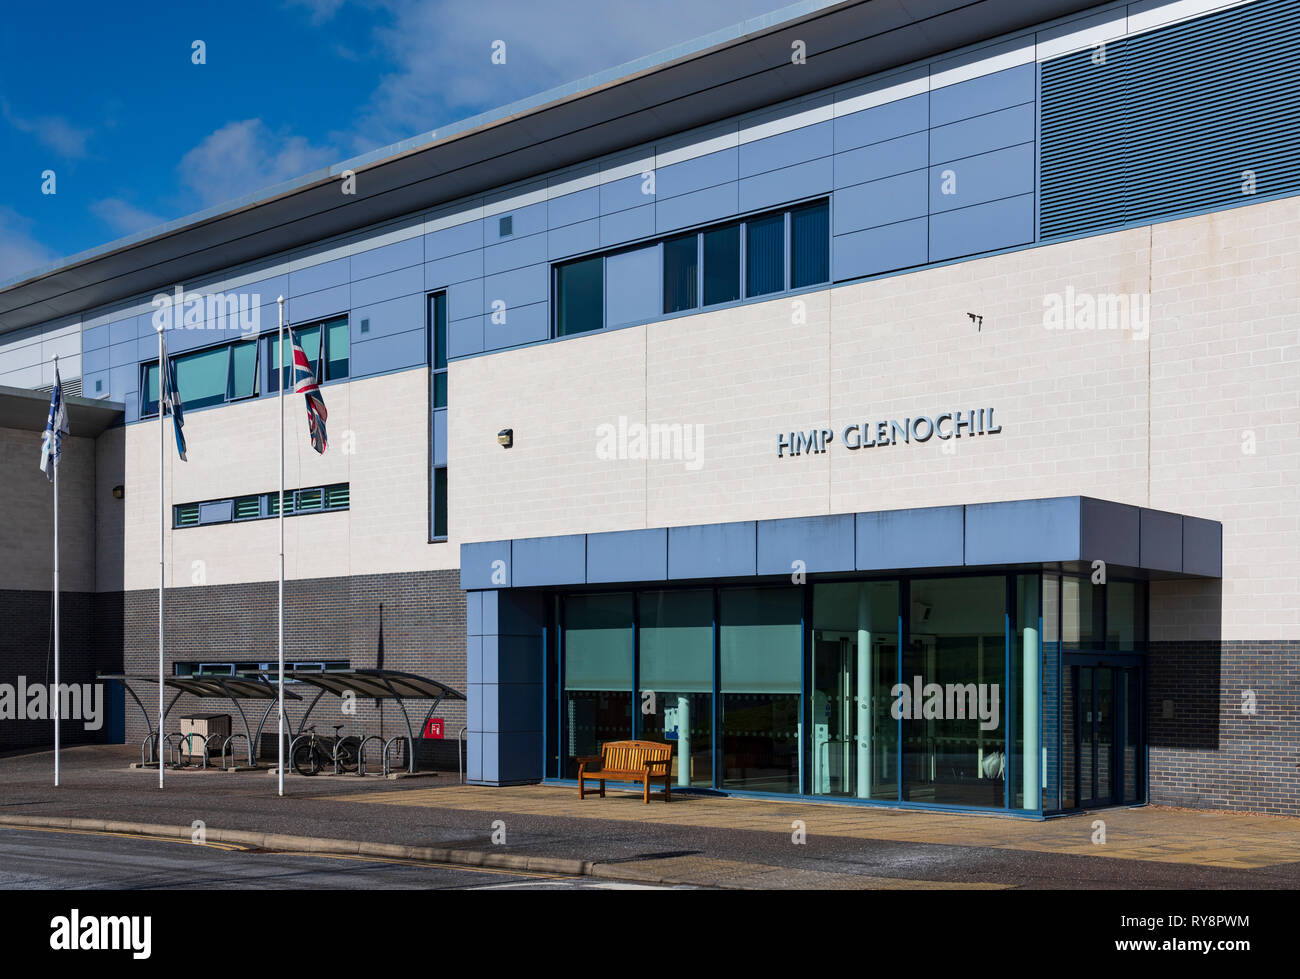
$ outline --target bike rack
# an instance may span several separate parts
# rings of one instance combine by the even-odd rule
[[[188,735],[174,732],[162,738],[162,746],[167,751],[168,765],[178,769],[186,766],[181,760],[180,743],[188,738],[192,738],[198,735],[192,734]]]
[[[203,747],[203,761],[202,766],[205,770],[208,768],[210,760],[210,746],[214,739],[219,739],[226,736],[220,733],[213,733],[204,738]]]
[[[294,768],[292,759],[293,759],[297,744],[301,741],[310,740],[310,735],[299,734],[291,739],[288,751],[285,758],[285,768],[286,772]]]
[[[157,732],[151,729],[143,741],[141,747],[141,763],[142,767],[147,766],[154,761],[154,743],[157,737]]]
[[[413,741],[410,737],[402,735],[397,735],[388,739],[384,746],[382,757],[383,773],[386,778],[390,773],[390,763],[389,752],[391,747],[397,742],[404,741],[408,742],[408,749],[414,754],[414,745]]]
[[[236,739],[243,739],[247,742],[248,736],[244,734],[237,733],[229,735],[222,744],[221,751],[221,761],[222,771],[227,770],[227,751]],[[233,765],[233,750],[232,750],[230,760]]]
[[[358,755],[358,775],[365,776],[365,758],[366,746],[369,742],[373,741],[383,745],[384,739],[377,735],[370,735],[361,739]]]
[[[458,767],[459,783],[464,785],[464,777],[463,754],[462,749],[465,743],[464,738],[467,728],[462,726],[458,734]]]

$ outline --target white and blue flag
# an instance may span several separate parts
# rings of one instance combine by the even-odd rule
[[[47,425],[43,435],[40,468],[52,482],[54,478],[54,470],[61,458],[63,436],[69,432],[67,411],[62,392],[60,375],[56,363],[54,384],[52,392]]]
[[[186,452],[186,443],[183,431],[183,405],[178,391],[175,364],[167,354],[165,337],[161,337],[160,361],[167,366],[160,379],[161,393],[159,409],[160,413],[160,423],[164,413],[169,411],[173,417],[176,444],[179,457],[182,461],[187,461]]]

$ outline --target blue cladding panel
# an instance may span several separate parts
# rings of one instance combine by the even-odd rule
[[[964,81],[932,91],[930,101],[930,126],[935,127],[1032,101],[1035,97],[1035,64],[1026,64]]]
[[[1081,554],[1081,499],[1077,497],[1057,498],[966,506],[966,564],[973,565],[1031,563],[1078,560],[1086,556]]]
[[[879,570],[960,566],[963,562],[963,508],[958,506],[856,514],[856,566],[858,570]]]
[[[1140,508],[1084,497],[1081,502],[1081,556],[1084,561],[1102,560],[1111,564],[1139,567],[1140,558],[1139,536],[1140,530]]]
[[[1033,194],[962,209],[932,216],[930,220],[930,260],[937,261],[1027,243],[1033,241]]]
[[[600,220],[593,219],[551,230],[548,234],[548,255],[551,260],[559,259],[597,249],[600,245]]]
[[[834,164],[832,156],[740,180],[739,209],[746,212],[764,209],[796,200],[829,192],[832,188]]]
[[[547,261],[546,235],[542,233],[522,238],[505,239],[502,244],[493,245],[484,249],[484,272],[489,275]]]
[[[84,352],[108,347],[110,340],[109,325],[105,324],[85,330],[82,334],[82,348]],[[134,339],[134,317],[126,322],[131,331],[130,339]]]
[[[483,294],[489,310],[494,300],[504,301],[509,308],[545,301],[549,298],[549,265],[539,264],[487,277],[483,284]]]
[[[521,539],[513,540],[513,587],[521,587],[585,583],[586,563],[585,535],[575,535]]]
[[[434,466],[445,466],[447,462],[447,409],[437,409],[432,412],[432,449]]]
[[[425,331],[421,328],[416,330],[354,343],[350,352],[351,362],[350,370],[353,378],[362,377],[420,366],[427,362]]]
[[[500,635],[497,639],[497,648],[495,682],[514,684],[542,683],[543,653],[540,634],[541,624],[538,623],[531,635]],[[487,672],[488,666],[485,658],[485,682],[493,682],[494,675]]]
[[[836,193],[834,212],[834,233],[838,235],[927,215],[927,175],[925,171],[917,171],[843,189]]]
[[[460,544],[460,569],[462,590],[510,588],[511,584],[510,567],[511,541],[502,541]],[[497,571],[496,562],[500,562],[500,581],[494,581],[493,576]],[[485,617],[485,630],[488,625]]]
[[[351,305],[350,298],[350,286],[345,284],[337,287],[292,298],[286,304],[287,325],[295,326],[311,320],[321,319],[348,311]]]
[[[483,316],[478,316],[448,323],[448,356],[452,358],[481,353],[484,349]]]
[[[781,169],[830,155],[834,152],[834,137],[833,122],[828,120],[788,132],[743,144],[739,148],[739,177],[744,178],[768,171]]]
[[[835,187],[839,188],[867,182],[906,172],[926,169],[929,162],[929,148],[927,134],[923,132],[908,135],[837,154],[834,161]]]
[[[434,290],[480,277],[483,273],[482,250],[469,251],[425,264],[425,289]]]
[[[350,299],[354,308],[423,292],[424,288],[424,270],[420,264],[408,268],[372,277],[352,283]]]
[[[512,210],[493,214],[483,219],[483,236],[485,244],[488,245],[543,233],[547,230],[547,201],[541,201]],[[500,219],[507,216],[511,219],[511,234],[506,236],[500,235]]]
[[[605,264],[606,278],[606,325],[611,327],[653,319],[662,312],[662,300],[659,251],[659,246],[653,246],[620,253],[608,257]]]
[[[493,592],[484,598],[485,623],[489,611],[495,608],[496,634],[504,636],[537,637],[545,624],[546,614],[541,592]]]
[[[548,201],[548,228],[554,229],[599,217],[600,210],[599,188],[594,186],[576,192],[555,197]]]
[[[599,188],[600,207],[602,216],[637,207],[653,202],[654,196],[643,192],[644,178],[638,173],[621,179],[601,184]],[[647,162],[647,170],[651,169],[651,164]]]
[[[1002,148],[1032,142],[1034,138],[1035,105],[1030,103],[936,128],[930,132],[930,159],[936,164],[970,157]]]
[[[1182,572],[1188,574],[1194,574],[1218,577],[1222,576],[1222,524],[1216,521],[1184,516],[1183,523]]]
[[[668,579],[706,578],[749,575],[756,574],[756,526],[754,522],[731,523],[668,528]]]
[[[83,366],[83,384],[84,396],[90,398],[106,397],[115,401],[123,401],[121,395],[113,391],[111,374],[108,370],[92,371],[86,370]],[[102,390],[96,391],[95,386],[96,381],[102,385]]]
[[[735,147],[660,168],[656,172],[655,191],[660,202],[671,197],[689,193],[720,184],[736,181],[738,171],[738,151]]]
[[[116,344],[108,348],[109,354],[109,362],[112,367],[116,367],[128,365],[134,366],[143,359],[148,359],[148,353],[142,359],[140,351],[149,340]],[[156,340],[153,340],[152,353],[156,360],[157,348]]]
[[[87,376],[93,373],[106,372],[110,366],[109,349],[105,347],[100,349],[87,349],[83,347],[82,362],[82,373]],[[91,396],[91,392],[87,388],[85,396]]]
[[[430,262],[453,255],[483,247],[482,224],[480,220],[472,220],[467,222],[440,229],[425,236],[425,259]]]
[[[656,206],[656,232],[663,233],[728,217],[737,213],[737,185],[732,182],[689,194],[664,200],[660,198]]]
[[[852,514],[762,521],[757,522],[757,573],[790,575],[797,570],[813,573],[854,570],[855,534],[855,519]]]
[[[485,309],[483,286],[483,280],[480,278],[451,285],[447,290],[447,314],[450,319],[461,319],[483,313]]]
[[[484,350],[500,349],[545,340],[549,335],[548,303],[544,302],[525,306],[506,308],[504,323],[493,322],[493,313],[487,312],[483,318]]]
[[[474,616],[475,598],[481,598],[482,593],[470,592],[467,596],[467,643],[466,682],[469,688],[465,691],[468,697],[471,690],[482,683],[483,655],[482,649],[484,638],[481,634],[481,604],[478,608],[477,621]]]
[[[836,153],[840,153],[857,147],[892,139],[912,133],[922,132],[927,129],[929,107],[928,94],[920,94],[838,117],[834,121]]]
[[[1183,538],[1182,517],[1177,514],[1143,508],[1141,512],[1140,537],[1141,568],[1152,570],[1178,572],[1182,570],[1182,546]]]
[[[483,635],[483,592],[468,592],[466,596],[466,609],[467,635],[472,637]]]
[[[388,245],[354,254],[350,259],[350,275],[353,282],[365,278],[423,264],[424,260],[424,243],[422,234],[411,238]]]
[[[655,205],[651,203],[640,207],[603,216],[600,220],[600,243],[601,247],[616,245],[655,235]]]
[[[667,580],[668,530],[656,529],[592,534],[587,536],[587,583],[610,583]]]
[[[424,329],[426,316],[425,299],[421,293],[365,307],[360,307],[353,310],[350,316],[350,333],[353,343],[371,342],[382,337]],[[367,334],[360,334],[361,319],[369,320],[369,328]]]
[[[925,217],[833,238],[833,274],[836,281],[924,264],[928,261],[928,221]]]
[[[1034,148],[1031,143],[1008,148],[930,168],[930,208],[932,214],[1030,193],[1034,191]],[[946,183],[956,192],[949,194],[943,193]]]
[[[345,257],[289,273],[289,297],[295,297],[345,284],[350,280],[350,260]]]

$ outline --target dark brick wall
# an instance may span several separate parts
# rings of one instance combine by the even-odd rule
[[[1151,802],[1170,805],[1300,815],[1300,641],[1206,641],[1198,642],[1152,642],[1148,678],[1148,728]],[[1243,712],[1243,693],[1253,691],[1256,713]]]
[[[346,659],[354,668],[386,668],[427,675],[466,694],[466,602],[456,570],[290,581],[285,584],[285,660]],[[166,594],[167,672],[174,661],[276,660],[277,650],[277,582],[169,589]],[[157,674],[157,591],[131,591],[123,596],[118,630],[125,638],[126,673]],[[406,732],[399,708],[391,701],[358,700],[356,714],[343,715],[339,697],[326,693],[312,711],[310,721],[321,734],[332,734],[331,724],[343,723],[348,734],[398,735]],[[456,736],[465,723],[465,703],[444,700],[435,715],[444,718],[445,741],[419,741],[421,766],[456,771]],[[180,717],[189,713],[231,713],[232,732],[243,731],[238,714],[226,701],[182,696],[168,716],[167,730],[178,730]],[[138,744],[148,730],[137,706],[127,700],[127,740]],[[287,711],[293,731],[318,688],[295,688],[305,699],[303,703],[288,702]],[[263,729],[262,752],[269,758],[277,751],[274,713]],[[417,736],[430,702],[414,701],[407,704]],[[267,707],[264,702],[244,701],[252,730]],[[141,685],[138,691],[152,715],[157,712],[156,687]],[[380,756],[373,754],[375,770]]]
[[[0,590],[0,683],[16,685],[19,677],[25,677],[28,685],[53,683],[52,596],[50,591]],[[122,650],[120,636],[97,628],[99,608],[113,604],[92,593],[62,592],[60,604],[60,681],[67,684],[93,683],[97,673],[122,671]],[[0,752],[53,745],[52,721],[46,720],[8,720],[0,720]],[[87,731],[82,721],[64,720],[60,737],[64,746],[108,742],[114,698],[121,696],[108,683],[103,698],[104,723],[98,731]]]

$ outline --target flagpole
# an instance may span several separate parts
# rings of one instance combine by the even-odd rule
[[[285,573],[284,540],[285,441],[284,400],[286,381],[284,370],[285,355],[284,332],[284,298],[281,294],[277,299],[279,317],[278,362],[277,366],[279,387],[278,404],[280,418],[279,485],[278,519],[279,531],[278,635],[278,691],[277,695],[279,711],[278,738],[278,795],[284,796],[284,732],[285,722],[284,699],[284,585]]]
[[[159,582],[158,609],[158,669],[159,717],[158,732],[155,746],[158,752],[159,770],[159,789],[163,788],[165,776],[163,736],[165,718],[164,655],[165,520],[164,474],[165,450],[164,396],[167,380],[164,347],[163,326],[160,322],[157,326],[159,367],[158,376],[159,461]]]
[[[60,786],[60,749],[61,745],[60,724],[60,586],[58,525],[59,521],[58,496],[58,464],[57,455],[53,464],[53,632],[54,686],[51,697],[54,723],[54,787]],[[58,367],[58,355],[54,354],[53,360],[55,375],[54,387],[59,388],[59,399],[62,407],[63,397],[59,382]]]

